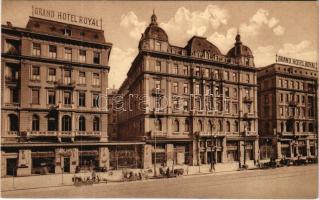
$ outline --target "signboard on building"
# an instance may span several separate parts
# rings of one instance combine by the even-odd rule
[[[282,56],[278,55],[276,55],[276,63],[280,63],[292,65],[297,66],[305,67],[315,69],[317,69],[317,63],[313,62],[306,61],[292,58]]]
[[[88,26],[94,28],[98,28],[102,29],[102,19],[93,18],[89,17],[81,16],[73,14],[60,11],[52,10],[53,9],[42,8],[34,6],[32,6],[32,16],[37,17],[45,18],[49,18],[49,19],[63,22],[67,23],[71,23],[76,24],[82,26]]]

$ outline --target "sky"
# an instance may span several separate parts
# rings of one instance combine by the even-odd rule
[[[150,22],[150,17],[155,9],[159,26],[163,28],[168,35],[169,43],[173,45],[184,47],[193,35],[203,36],[218,47],[224,55],[234,44],[237,30],[239,30],[243,44],[251,48],[253,52],[256,67],[261,67],[275,62],[275,55],[279,54],[285,56],[318,63],[318,2],[268,2],[239,1],[235,2],[203,1],[159,1],[155,2],[141,1],[27,1],[16,1],[2,0],[2,25],[9,21],[15,26],[25,27],[29,17],[32,13],[32,6],[61,11],[88,17],[102,18],[106,41],[113,44],[110,61],[109,87],[119,87],[124,80],[133,60],[138,52],[138,43],[141,35]]]

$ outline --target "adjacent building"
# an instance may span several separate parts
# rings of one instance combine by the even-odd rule
[[[122,102],[122,111],[118,113],[118,127],[119,139],[123,141],[133,140],[146,142],[143,152],[143,168],[152,167],[155,163],[166,166],[187,164],[192,165],[208,164],[212,162],[220,164],[227,164],[236,168],[241,167],[245,164],[253,166],[258,159],[259,149],[257,110],[257,70],[254,64],[254,58],[251,50],[247,46],[243,45],[239,33],[236,37],[234,46],[224,56],[217,47],[205,38],[196,36],[192,37],[184,47],[180,47],[170,44],[166,32],[158,26],[157,18],[154,13],[151,17],[151,22],[142,35],[138,45],[139,52],[134,60],[118,93],[123,97],[118,103]]]
[[[15,27],[9,22],[1,27],[2,31],[1,92],[1,128],[1,176],[12,175],[24,176],[33,174],[48,173],[75,172],[77,167],[78,170],[99,167],[109,167],[109,151],[106,145],[108,140],[108,115],[106,107],[98,97],[105,96],[107,91],[109,67],[108,63],[112,44],[105,41],[104,31],[34,17],[30,17],[25,28]]]
[[[306,67],[290,65],[283,63],[276,63],[262,68],[258,72],[258,108],[259,118],[260,150],[261,159],[273,158],[277,159],[286,158],[296,159],[300,156],[306,158],[317,156],[318,124],[318,71],[317,66],[311,67]]]

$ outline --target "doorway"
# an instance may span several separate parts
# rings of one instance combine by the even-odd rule
[[[7,163],[6,167],[7,167],[6,171],[6,175],[11,176],[16,176],[17,160],[16,158],[9,158],[7,159]]]
[[[64,160],[64,168],[63,168],[65,173],[70,173],[70,158],[69,157],[65,157]]]

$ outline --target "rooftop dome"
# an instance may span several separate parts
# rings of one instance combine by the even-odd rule
[[[241,40],[240,39],[240,35],[238,32],[235,39],[236,39],[236,41],[235,46],[228,51],[227,56],[230,57],[236,58],[237,57],[249,57],[253,58],[253,56],[252,52],[250,48],[242,44]]]
[[[187,46],[185,47],[191,56],[194,52],[207,52],[211,54],[212,55],[222,55],[219,49],[213,44],[206,39],[207,38],[197,36],[193,36],[188,42]]]
[[[147,27],[142,35],[142,36],[141,40],[146,39],[154,39],[166,42],[168,42],[168,37],[166,33],[163,29],[158,26],[157,21],[157,17],[153,10],[153,13],[151,17],[151,22],[148,27]]]

